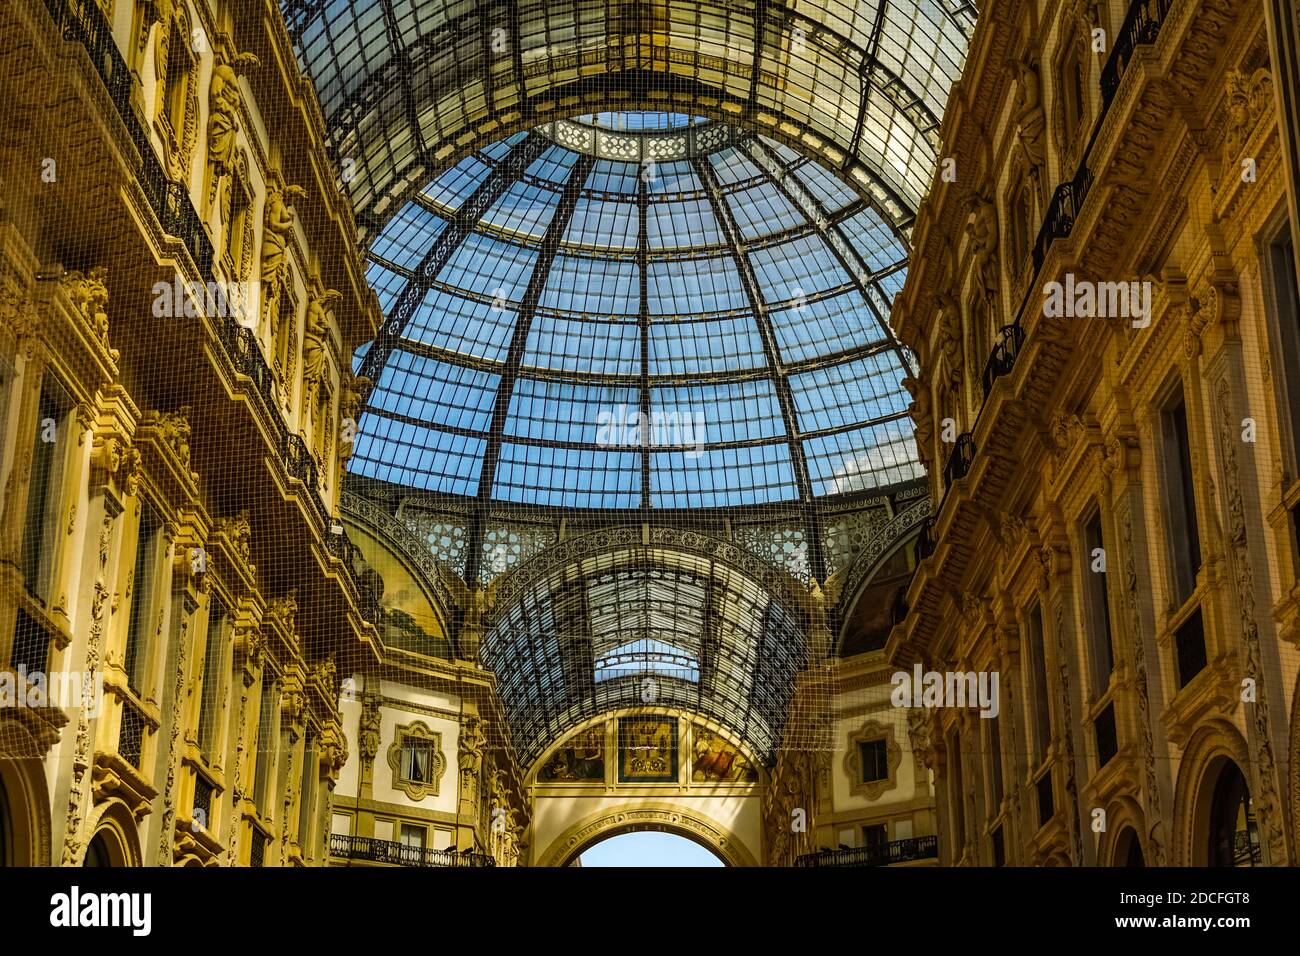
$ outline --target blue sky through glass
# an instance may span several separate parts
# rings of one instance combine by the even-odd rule
[[[705,156],[656,164],[595,160],[553,142],[490,202],[430,280],[417,280],[422,261],[468,199],[527,134],[519,134],[453,166],[396,214],[370,247],[368,276],[387,311],[411,282],[427,289],[369,397],[350,471],[418,488],[527,504],[585,508],[682,508],[789,502],[802,498],[799,460],[806,460],[811,497],[873,488],[920,477],[902,380],[905,370],[887,323],[889,306],[905,275],[906,247],[874,210],[831,174],[778,143],[757,139],[735,142]],[[599,122],[622,122],[627,129],[666,130],[692,120],[668,114],[601,115]]]

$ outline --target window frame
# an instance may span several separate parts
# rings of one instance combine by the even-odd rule
[[[1189,405],[1187,385],[1176,372],[1162,393],[1155,410],[1158,445],[1159,499],[1158,505],[1162,524],[1166,565],[1166,585],[1169,590],[1171,611],[1179,615],[1196,597],[1204,555],[1201,533],[1200,505],[1196,495],[1195,452],[1192,435],[1192,410]]]

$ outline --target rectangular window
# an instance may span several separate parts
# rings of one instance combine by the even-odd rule
[[[304,757],[301,783],[298,828],[298,841],[303,858],[308,859],[311,855],[311,850],[308,844],[312,833],[311,821],[314,810],[317,772],[318,774],[315,733],[308,731],[304,746]]]
[[[207,639],[203,667],[198,730],[199,747],[205,758],[211,761],[217,741],[217,721],[221,700],[226,640],[227,614],[225,606],[214,594],[210,599]]]
[[[988,746],[991,787],[990,814],[996,814],[1001,806],[1004,794],[1004,787],[1001,748],[999,718],[995,716],[984,721],[988,738]]]
[[[1277,330],[1281,343],[1280,355],[1285,369],[1286,397],[1285,405],[1289,408],[1293,450],[1292,475],[1300,470],[1300,433],[1300,286],[1297,282],[1294,241],[1288,226],[1284,226],[1280,234],[1269,246],[1267,263]]]
[[[131,690],[140,695],[149,689],[146,685],[152,640],[156,630],[155,611],[155,598],[159,574],[159,555],[162,545],[162,521],[150,503],[142,501],[134,571],[131,583],[131,608],[123,663]]]
[[[1201,565],[1201,556],[1186,403],[1180,386],[1176,395],[1166,406],[1162,414],[1163,462],[1166,496],[1165,521],[1168,531],[1168,543],[1176,602],[1181,607],[1195,591],[1197,573]]]
[[[858,745],[861,768],[862,783],[869,783],[888,779],[887,745],[884,739],[860,742]]]
[[[993,865],[996,867],[1003,867],[1006,863],[1003,831],[1001,825],[991,833],[991,843],[993,859]]]
[[[1037,781],[1036,792],[1039,816],[1038,820],[1040,828],[1046,825],[1054,815],[1054,806],[1052,776],[1050,770]]]
[[[170,42],[165,87],[165,113],[178,149],[185,132],[186,108],[190,73],[194,62],[188,52],[190,38],[182,35],[173,28]]]
[[[954,861],[960,859],[965,841],[965,792],[963,782],[963,774],[960,733],[954,730],[950,739],[949,761],[950,799],[953,821],[953,831],[954,835],[953,848]]]
[[[1098,757],[1098,769],[1104,767],[1117,754],[1118,746],[1114,704],[1112,703],[1105,708],[1095,721],[1094,727]]]
[[[1202,612],[1198,608],[1178,629],[1174,636],[1177,668],[1178,685],[1180,689],[1185,686],[1207,666],[1207,658]]]
[[[400,767],[403,781],[421,783],[429,783],[431,770],[435,764],[434,745],[433,741],[417,737],[403,737]]]
[[[1047,748],[1051,735],[1049,696],[1046,666],[1041,605],[1035,604],[1028,616],[1029,686],[1027,690],[1029,697],[1028,706],[1031,723],[1032,749],[1035,765],[1039,765],[1046,758]]]
[[[271,781],[271,772],[275,764],[278,736],[278,688],[267,672],[263,677],[259,715],[257,749],[255,753],[254,802],[259,811],[265,816],[269,816],[271,809],[268,798]]]
[[[421,850],[425,849],[427,838],[427,828],[421,825],[402,823],[400,833],[400,842],[403,847]]]
[[[1083,565],[1086,627],[1087,631],[1094,693],[1099,697],[1107,691],[1114,661],[1106,569],[1106,559],[1100,511],[1096,511],[1085,524],[1083,531],[1085,550]]]
[[[50,636],[44,627],[20,606],[17,611],[11,666],[16,672],[21,666],[29,675],[35,672],[46,673]]]
[[[10,358],[0,353],[0,436],[7,435],[7,422],[14,392],[14,384],[16,377],[16,369]]]
[[[62,385],[52,374],[46,374],[42,382],[36,423],[21,555],[21,568],[27,589],[43,606],[48,603],[53,580],[53,568],[59,521],[60,501],[68,443],[71,437],[74,402]]]

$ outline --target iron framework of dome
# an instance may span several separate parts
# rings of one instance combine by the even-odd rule
[[[464,144],[496,128],[512,132],[564,116],[542,115],[573,99],[597,100],[603,110],[618,96],[630,101],[624,109],[666,109],[647,105],[648,98],[674,101],[691,111],[741,118],[739,125],[826,147],[840,158],[836,170],[872,193],[906,225],[927,189],[938,149],[938,129],[950,88],[959,76],[977,13],[975,0],[829,0],[808,6],[767,0],[655,2],[584,0],[280,0],[284,16],[304,70],[314,83],[333,149],[354,164],[348,187],[363,229],[371,236],[401,204],[407,191],[421,188],[464,152]]]
[[[822,169],[779,145],[714,124],[676,135],[604,134],[579,124],[553,124],[544,130],[514,136],[463,161],[429,186],[395,216],[371,247],[368,275],[387,316],[385,332],[360,359],[361,373],[373,381],[352,462],[351,472],[427,491],[516,503],[582,509],[675,509],[811,501],[814,497],[893,484],[919,476],[901,379],[909,361],[886,324],[890,300],[904,280],[906,249],[877,212]]]

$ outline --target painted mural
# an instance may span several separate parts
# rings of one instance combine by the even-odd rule
[[[540,781],[590,781],[603,782],[605,773],[605,728],[603,724],[580,732],[569,739],[545,764],[537,776]]]
[[[699,724],[692,724],[692,781],[707,783],[749,783],[758,781],[757,770],[739,750],[714,732]]]
[[[355,527],[348,527],[349,538],[359,549],[367,567],[360,570],[359,577],[377,592],[384,613],[380,629],[385,645],[433,657],[448,659],[452,658],[452,648],[427,597],[403,564],[365,532]]]

